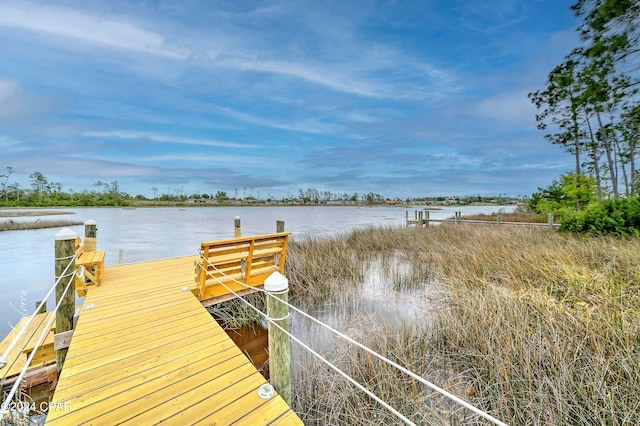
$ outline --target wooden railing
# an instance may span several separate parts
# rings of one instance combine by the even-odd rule
[[[242,284],[253,286],[260,286],[264,284],[264,280],[275,271],[284,272],[285,261],[289,232],[278,233],[206,242],[201,242],[201,259],[196,261],[195,280],[197,287],[197,296],[202,302],[213,299],[220,300],[231,293],[224,285],[235,292],[241,292],[245,294],[252,291]]]

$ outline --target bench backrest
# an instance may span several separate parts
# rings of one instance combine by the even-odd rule
[[[202,259],[197,263],[195,280],[200,290],[200,294],[204,294],[206,286],[211,286],[238,281],[251,286],[264,285],[264,280],[275,271],[284,272],[285,261],[288,239],[290,232],[279,233],[229,239],[216,241],[202,242],[200,248]]]

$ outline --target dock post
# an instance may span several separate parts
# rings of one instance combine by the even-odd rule
[[[425,218],[424,226],[429,226],[430,216],[430,212],[429,210],[425,210],[426,220]]]
[[[455,211],[457,212],[454,212],[454,218],[455,224],[458,224],[459,220],[459,212]]]
[[[39,314],[41,313],[45,313],[47,308],[46,303],[46,301],[45,300],[43,304],[42,301],[37,301],[36,303],[36,307],[37,309],[39,305],[40,307],[40,308],[37,313]],[[40,306],[41,304],[42,302],[42,306]]]
[[[56,305],[60,304],[56,312],[56,334],[72,330],[73,318],[75,311],[75,291],[74,282],[69,283],[75,272],[75,241],[78,235],[67,227],[55,234],[55,277],[56,281],[60,278],[55,290],[56,296]],[[68,348],[64,348],[56,351],[56,367],[59,374],[62,369]],[[65,288],[69,287],[68,291],[64,294]]]
[[[409,221],[408,216],[409,218],[409,213],[407,209],[405,212],[405,226],[409,227]]]
[[[276,222],[276,233],[280,233],[285,232],[285,222],[280,220],[279,220],[277,221]]]
[[[554,220],[554,214],[552,213],[548,213],[547,216],[548,222],[548,226],[551,228],[553,228]]]
[[[267,314],[270,319],[268,327],[269,368],[270,382],[288,405],[291,406],[290,347],[290,343],[288,335],[273,324],[274,323],[278,324],[284,331],[289,332],[289,309],[287,305],[289,285],[288,279],[277,271],[275,271],[265,280],[264,287],[267,293]]]
[[[497,224],[499,225],[501,224],[502,216],[502,212],[497,212]]]
[[[87,251],[97,251],[97,225],[95,221],[91,219],[84,222],[85,229],[84,250]]]
[[[241,221],[240,216],[236,216],[234,220],[234,237],[237,238],[241,237]]]

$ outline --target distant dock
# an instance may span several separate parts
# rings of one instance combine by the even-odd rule
[[[405,222],[406,226],[414,226],[421,227],[428,226],[432,223],[437,224],[442,223],[461,224],[476,225],[499,226],[503,225],[506,226],[526,227],[559,229],[560,224],[554,223],[554,217],[551,213],[547,215],[547,223],[521,222],[503,221],[501,212],[496,214],[496,220],[492,221],[476,220],[463,219],[461,212],[454,212],[454,219],[431,219],[429,210],[415,210],[413,219],[409,219],[409,211],[406,212],[406,218]]]

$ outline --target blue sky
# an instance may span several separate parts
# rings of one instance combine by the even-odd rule
[[[348,194],[374,192],[389,197],[415,197],[441,195],[528,195],[571,168],[571,157],[545,141],[535,125],[535,110],[525,95],[544,86],[546,75],[578,42],[575,27],[579,24],[569,10],[572,0],[295,1],[79,1],[33,2],[2,0],[0,4],[0,174],[10,165],[14,171],[10,181],[30,189],[29,175],[36,170],[68,191],[96,190],[95,182],[117,182],[125,193],[152,196],[154,186],[159,193],[181,194],[225,192],[279,197],[308,188]]]

